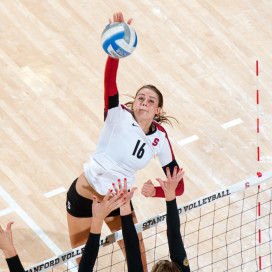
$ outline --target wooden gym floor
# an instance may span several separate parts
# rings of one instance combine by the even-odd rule
[[[156,85],[164,94],[165,102],[164,111],[180,120],[172,127],[166,126],[178,162],[186,171],[185,194],[177,200],[179,204],[192,200],[255,175],[257,170],[266,171],[272,168],[272,109],[272,43],[271,24],[272,2],[268,0],[227,0],[157,1],[145,0],[131,1],[57,0],[53,1],[21,0],[1,0],[0,5],[0,96],[1,131],[0,198],[0,222],[2,227],[11,220],[16,221],[13,227],[15,244],[25,267],[32,265],[70,249],[65,208],[66,191],[72,182],[82,171],[83,164],[94,150],[103,124],[103,77],[106,55],[101,48],[100,37],[109,17],[116,11],[122,11],[126,19],[134,17],[133,26],[138,34],[138,45],[133,55],[119,62],[118,83],[122,103],[129,99],[122,94],[134,94],[139,87],[148,83]],[[136,184],[138,188],[134,201],[135,210],[140,221],[164,211],[165,205],[163,199],[145,199],[140,193],[141,184],[148,179],[164,176],[158,161],[154,159],[146,168],[138,173]],[[259,60],[260,118],[261,129],[260,134],[261,161],[257,168],[256,141],[256,84],[255,61]],[[0,257],[0,271],[7,271],[5,260]],[[103,234],[109,233],[105,226]],[[44,239],[38,237],[45,234]]]

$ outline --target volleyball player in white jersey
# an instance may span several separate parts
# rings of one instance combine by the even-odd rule
[[[132,108],[129,108],[119,103],[118,91],[116,81],[117,71],[119,60],[108,57],[105,70],[104,89],[105,93],[104,97],[105,101],[105,123],[99,139],[98,145],[95,151],[91,156],[89,162],[84,164],[84,172],[72,184],[67,194],[67,216],[70,239],[72,248],[76,247],[83,244],[87,241],[92,221],[92,200],[95,195],[99,202],[112,186],[112,182],[124,178],[127,180],[128,188],[131,188],[135,179],[137,171],[145,167],[154,156],[158,156],[161,165],[164,171],[169,168],[172,174],[175,166],[179,167],[175,159],[166,131],[159,123],[170,122],[164,114],[162,109],[163,105],[163,97],[159,90],[153,85],[148,85],[144,86],[137,91],[134,101],[126,104]],[[142,194],[148,197],[164,197],[164,193],[161,187],[155,187],[150,180],[143,185]],[[121,229],[120,210],[118,209],[109,214],[105,221],[112,232]],[[181,195],[184,190],[183,179],[181,179],[176,190],[176,195]],[[113,17],[113,22],[124,22],[122,13],[115,13]],[[141,251],[143,255],[143,264],[146,265],[143,242],[140,242]],[[133,219],[136,224],[137,218],[133,210]],[[142,240],[140,233],[139,240]],[[130,24],[132,19],[127,22]]]

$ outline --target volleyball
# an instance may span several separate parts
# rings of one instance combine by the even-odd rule
[[[129,25],[123,22],[117,22],[107,25],[102,34],[101,38],[102,46],[105,52],[110,56],[114,58],[123,58],[129,56],[135,49],[137,45],[137,36],[135,30]]]

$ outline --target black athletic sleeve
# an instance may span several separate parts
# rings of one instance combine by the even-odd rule
[[[169,169],[172,176],[175,167],[177,167],[179,170],[179,166],[175,159],[173,159],[170,163],[162,167],[162,168],[166,176],[167,174],[166,170],[169,166]],[[176,192],[176,196],[179,196],[183,194],[184,192],[184,182],[183,177],[178,184],[178,185],[175,192]],[[163,189],[159,186],[155,186],[156,192],[155,196],[153,197],[165,197],[165,195]]]
[[[8,265],[9,269],[10,272],[25,272],[25,271],[22,265],[18,255],[15,256],[11,258],[7,258],[6,261]]]
[[[130,214],[125,216],[121,216],[122,228],[123,237],[125,246],[127,261],[128,268],[128,272],[143,272],[143,265],[141,260],[141,256],[139,244],[139,240],[135,227],[132,217],[132,214]]]
[[[94,267],[97,256],[98,255],[100,238],[100,234],[96,234],[90,233],[81,259],[78,272],[81,272],[92,271],[93,267]]]
[[[171,260],[179,265],[183,272],[189,272],[190,270],[189,264],[188,262],[186,253],[182,239],[180,231],[180,221],[177,206],[176,199],[175,199],[171,201],[166,201],[167,209],[167,234],[169,247],[170,255]]]

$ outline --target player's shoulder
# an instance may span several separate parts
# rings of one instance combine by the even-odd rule
[[[153,123],[159,132],[160,131],[162,133],[166,134],[167,136],[167,133],[165,129],[162,125],[155,121],[153,121]]]
[[[131,115],[133,112],[133,111],[123,104],[120,104],[121,109],[130,113]]]
[[[124,105],[119,103],[118,104],[118,105],[109,109],[107,113],[107,115],[105,119],[105,124],[112,124],[120,122],[122,122],[125,120],[131,120],[132,117],[131,110]]]
[[[133,111],[125,105],[124,104],[120,104],[120,105],[119,109],[120,108],[122,113],[121,113],[123,117],[124,118],[130,121],[131,121],[131,120],[133,117]]]
[[[132,113],[132,112],[129,108],[124,105],[119,103],[119,104],[114,107],[110,108],[109,107],[109,112],[116,113],[120,112],[118,113],[122,114],[127,114],[131,115]]]

